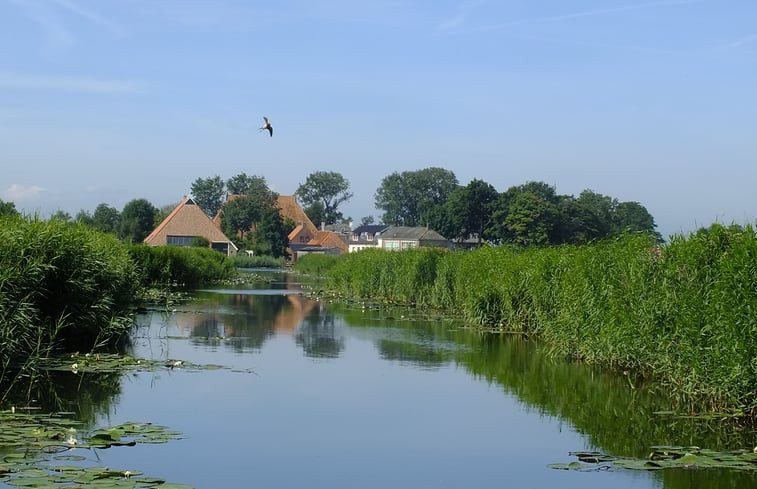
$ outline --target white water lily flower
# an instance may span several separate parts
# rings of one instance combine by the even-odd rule
[[[78,444],[78,440],[76,440],[73,436],[69,436],[69,437],[66,441],[66,443],[70,446],[74,446]]]

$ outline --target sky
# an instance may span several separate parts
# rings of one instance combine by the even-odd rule
[[[354,196],[339,209],[357,223],[365,216],[381,217],[373,198],[384,176],[438,166],[454,172],[461,186],[480,178],[500,191],[534,180],[554,185],[558,193],[577,196],[584,188],[647,207],[664,238],[714,223],[755,224],[757,206],[757,0],[276,0],[0,0],[0,199],[13,202],[19,211],[47,216],[60,209],[72,215],[104,203],[121,210],[128,201],[143,197],[159,208],[179,202],[197,178],[219,176],[224,180],[241,173],[264,176],[272,190],[289,196],[314,171],[337,171],[347,179]],[[271,119],[275,136],[258,131],[265,115]]]

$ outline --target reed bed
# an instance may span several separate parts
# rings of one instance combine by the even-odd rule
[[[96,345],[113,341],[126,331],[128,311],[137,284],[134,265],[120,242],[113,236],[98,232],[77,223],[69,223],[59,220],[46,221],[16,217],[0,219],[0,357],[4,369],[15,362],[24,361],[30,357],[46,356],[57,349],[71,350],[92,348]]]
[[[658,380],[678,403],[688,403],[692,409],[729,409],[757,415],[757,240],[754,229],[715,225],[688,236],[673,236],[667,246],[657,247],[652,236],[627,236],[596,244],[519,250],[505,247],[485,247],[472,252],[448,252],[437,250],[411,250],[400,252],[367,250],[342,256],[329,267],[327,287],[342,296],[432,307],[461,313],[471,323],[542,337],[554,355],[574,358],[629,374]]]
[[[169,246],[154,247],[139,244],[129,246],[128,252],[136,264],[139,274],[141,284],[147,286],[193,288],[204,284],[227,279],[233,277],[237,272],[237,267],[233,260],[218,252],[208,248]]]

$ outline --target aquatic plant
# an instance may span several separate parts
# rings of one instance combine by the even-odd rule
[[[4,368],[21,359],[44,356],[57,349],[91,349],[99,345],[110,343],[127,331],[130,324],[128,313],[137,283],[134,265],[120,242],[113,236],[96,231],[77,223],[70,223],[60,220],[43,221],[36,218],[17,218],[3,219],[0,223],[0,356]]]
[[[655,378],[678,404],[687,404],[690,411],[727,409],[757,415],[757,237],[753,228],[713,226],[688,236],[673,236],[667,245],[659,247],[654,236],[630,235],[582,246],[569,245],[521,250],[489,246],[470,252],[442,252],[435,250],[384,251],[376,249],[347,254],[329,264],[326,287],[343,297],[428,306],[461,313],[469,323],[538,336],[546,341],[554,355],[573,358],[643,378]]]

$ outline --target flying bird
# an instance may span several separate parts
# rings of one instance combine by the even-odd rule
[[[266,129],[269,133],[271,138],[273,135],[273,128],[268,117],[263,116],[264,121],[264,125],[258,129],[261,131]]]

